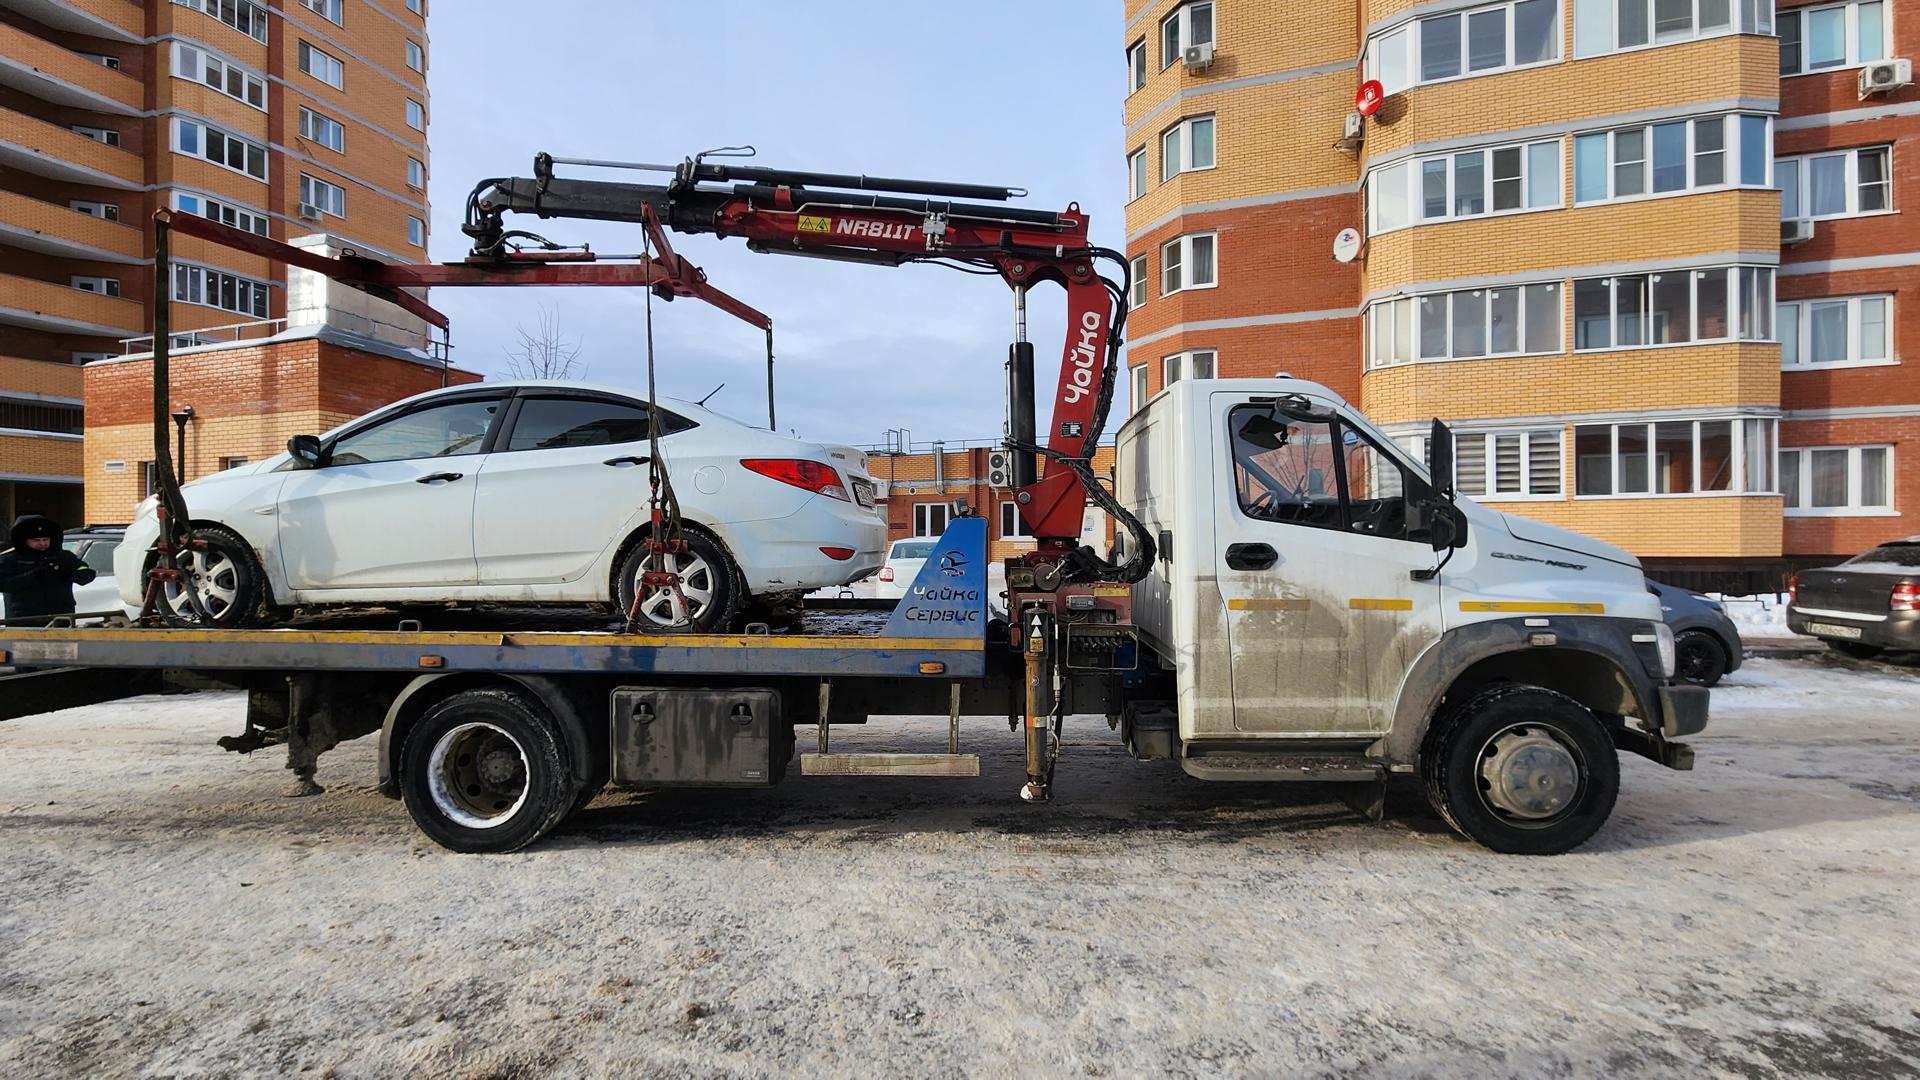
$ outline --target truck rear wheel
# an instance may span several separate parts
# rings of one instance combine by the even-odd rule
[[[490,688],[462,691],[433,706],[412,729],[403,748],[400,786],[406,807],[420,829],[441,846],[461,853],[494,853],[515,851],[537,840],[564,819],[575,804],[577,785],[569,766],[569,755],[554,723],[538,705],[516,691]]]
[[[1609,734],[1589,710],[1563,694],[1535,686],[1502,686],[1482,692],[1436,725],[1424,747],[1422,771],[1430,804],[1456,831],[1496,852],[1547,856],[1571,850],[1588,840],[1607,819],[1616,801],[1619,781],[1618,757]]]

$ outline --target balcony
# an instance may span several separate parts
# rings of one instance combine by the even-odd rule
[[[126,190],[140,190],[144,185],[143,163],[137,154],[99,142],[68,129],[10,109],[0,108],[0,165],[63,182],[102,186]]]
[[[7,356],[0,356],[0,396],[52,401],[67,404],[80,404],[83,394],[83,368],[77,365]]]
[[[0,24],[0,84],[55,104],[116,115],[135,116],[142,111],[144,91],[141,82],[86,57],[13,26]]]
[[[144,42],[146,19],[143,5],[137,0],[0,0],[0,8],[11,10],[57,30],[133,43]]]
[[[40,434],[22,433],[8,429],[5,434],[0,434],[0,480],[8,480],[46,483],[79,483],[83,474],[83,441],[80,437],[50,433]]]
[[[60,205],[0,190],[0,244],[56,256],[136,265],[144,262],[144,238],[141,230],[132,226],[87,215]]]
[[[0,273],[0,324],[56,333],[122,338],[142,332],[145,322],[145,306],[137,301],[78,290],[61,284]]]

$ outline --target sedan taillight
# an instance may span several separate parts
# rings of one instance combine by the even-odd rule
[[[881,581],[891,582],[895,580],[894,572],[892,566],[883,566],[879,572],[878,579]]]
[[[746,469],[790,485],[843,501],[851,501],[838,473],[830,466],[820,462],[806,459],[744,459],[739,463]]]
[[[1896,612],[1920,611],[1920,583],[1902,582],[1893,587],[1890,597],[1890,610]]]
[[[1797,574],[1790,574],[1787,583],[1787,593],[1789,605],[1797,602]]]

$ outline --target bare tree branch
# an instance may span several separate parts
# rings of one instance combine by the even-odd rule
[[[583,338],[568,340],[562,331],[556,308],[539,305],[537,328],[530,331],[524,324],[516,328],[517,345],[506,352],[507,371],[515,379],[567,379],[584,378],[587,366],[577,362],[583,346]]]

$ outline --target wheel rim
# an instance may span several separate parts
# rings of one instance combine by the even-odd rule
[[[1680,644],[1678,663],[1679,674],[1682,678],[1694,682],[1704,681],[1714,673],[1716,656],[1712,646],[1706,641],[1696,638],[1689,638]]]
[[[1586,770],[1579,750],[1560,733],[1544,724],[1516,724],[1499,731],[1484,743],[1478,756],[1477,785],[1487,807],[1519,826],[1533,828],[1549,826],[1575,809],[1586,783]]]
[[[644,558],[634,576],[634,589],[641,599],[638,605],[640,615],[656,625],[669,626],[698,621],[711,606],[716,588],[715,573],[711,564],[695,551],[668,553],[666,562],[680,577],[680,593],[686,602],[683,606],[670,588],[644,585],[641,578],[654,559]]]
[[[193,592],[208,615],[217,620],[221,618],[233,608],[238,599],[240,588],[240,568],[238,563],[224,551],[192,551],[190,563]],[[191,617],[195,612],[184,589],[178,583],[168,583],[165,587],[166,601],[177,615]]]
[[[512,820],[528,798],[529,778],[526,754],[519,744],[500,727],[482,721],[457,725],[435,743],[428,762],[428,792],[436,809],[449,820],[468,829],[494,829]]]

